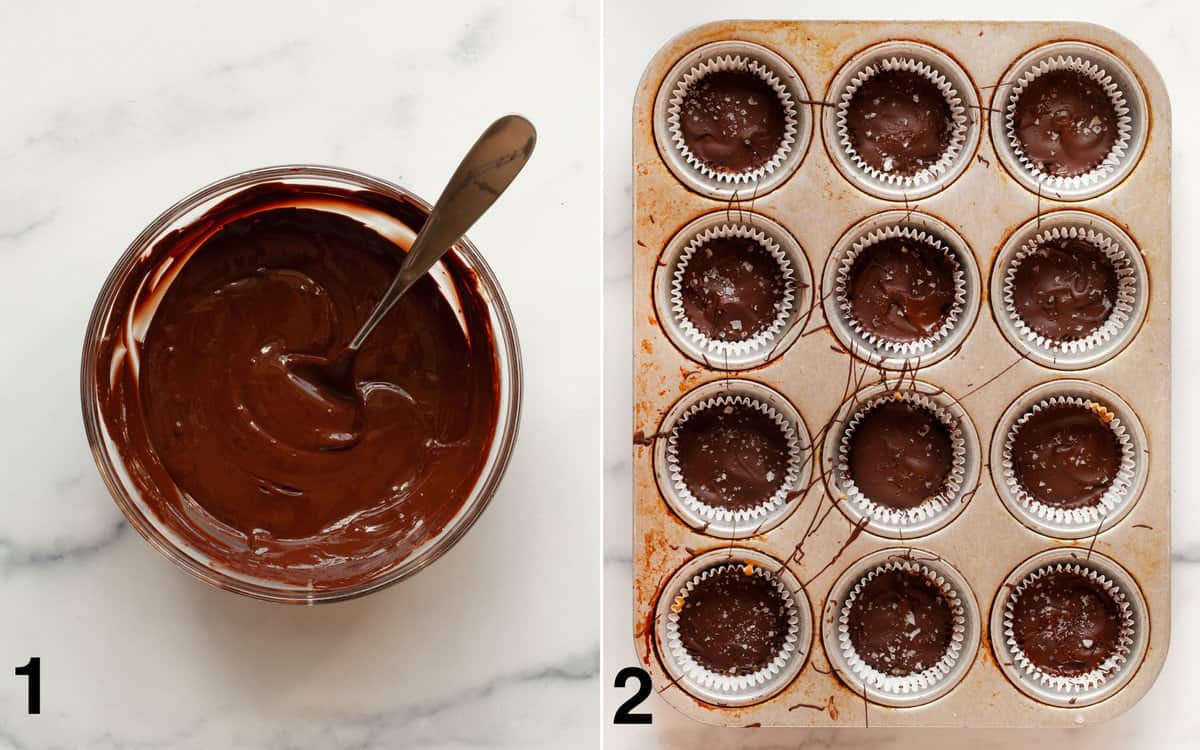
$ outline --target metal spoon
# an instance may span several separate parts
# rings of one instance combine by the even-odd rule
[[[352,369],[355,356],[364,342],[407,290],[421,277],[452,247],[507,188],[529,159],[536,143],[536,131],[529,121],[519,115],[508,115],[497,120],[486,129],[463,159],[445,187],[407,253],[390,287],[346,347],[336,356],[328,358],[298,357],[293,361],[294,369],[303,369],[298,375],[311,382],[322,384],[343,395],[353,394]]]

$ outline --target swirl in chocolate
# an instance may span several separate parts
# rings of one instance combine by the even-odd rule
[[[1118,135],[1117,116],[1113,101],[1097,81],[1072,70],[1054,70],[1035,77],[1020,94],[1015,106],[1013,126],[1022,151],[1038,170],[1051,176],[1072,177],[1086,174],[1102,164],[1116,143]]]
[[[1115,480],[1121,463],[1122,452],[1113,430],[1091,409],[1072,404],[1057,404],[1038,409],[1018,428],[1013,440],[1012,455],[1015,475],[1022,488],[1040,502],[1056,508],[1070,509],[1096,505]]]
[[[867,164],[883,173],[911,176],[936,164],[948,147],[954,127],[949,104],[944,94],[925,76],[907,70],[886,70],[869,77],[852,95],[846,109],[846,127],[854,150]]]
[[[1069,677],[1081,675],[1096,669],[1107,659],[1116,653],[1121,631],[1121,618],[1116,601],[1101,585],[1087,577],[1071,571],[1056,571],[1038,578],[1019,593],[1013,606],[1013,633],[1017,645],[1035,666],[1050,674]]]
[[[1092,243],[1071,237],[1045,240],[1020,261],[1014,274],[1012,290],[1014,307],[1018,315],[1032,330],[1051,340],[1065,342],[1085,338],[1100,328],[1108,318],[1116,303],[1118,286],[1117,273],[1110,259]]]
[[[710,240],[694,252],[688,260],[681,280],[681,292],[684,315],[700,333],[712,340],[727,341],[744,341],[768,330],[777,317],[784,299],[785,287],[779,263],[757,240],[741,237],[718,237]]]
[[[944,490],[952,465],[952,449],[949,431],[937,416],[928,409],[903,401],[888,401],[869,410],[856,426],[852,434],[848,455],[849,475],[863,495],[874,503],[895,509],[915,508]]]
[[[848,621],[851,644],[865,663],[885,675],[908,676],[934,667],[948,651],[953,631],[953,618],[950,606],[942,592],[926,577],[909,571],[895,569],[882,572],[863,585],[851,606]]]
[[[684,599],[684,604],[678,615],[679,641],[698,664],[714,672],[730,675],[751,674],[767,666],[783,649],[789,629],[787,606],[776,586],[768,577],[755,573],[748,575],[736,567],[726,567],[697,582]]]
[[[926,242],[903,237],[888,237],[865,248],[855,259],[849,271],[845,293],[850,306],[850,314],[864,331],[884,341],[905,343],[926,339],[936,334],[946,322],[955,304],[955,274],[958,268],[956,261],[945,251]]]
[[[306,356],[327,356],[343,348],[387,288],[425,214],[418,206],[373,193],[280,184],[251,188],[223,202],[192,225],[160,241],[140,262],[142,281],[123,288],[106,334],[102,370],[96,374],[104,419],[152,512],[175,533],[225,567],[273,581],[318,589],[367,581],[399,562],[442,529],[463,506],[485,464],[498,419],[498,368],[488,313],[468,268],[451,251],[438,268],[415,284],[362,347],[353,365],[354,395],[348,398],[297,376],[291,363]]]
[[[762,167],[778,152],[783,144],[787,117],[778,93],[759,76],[749,71],[727,70],[707,74],[689,89],[681,105],[680,128],[687,147],[702,163],[717,172],[742,173]]]
[[[713,405],[691,414],[677,429],[676,446],[680,472],[684,483],[698,501],[707,505],[732,511],[750,509],[765,502],[785,483],[789,454],[788,442],[785,433],[773,419],[757,409],[742,404]]]

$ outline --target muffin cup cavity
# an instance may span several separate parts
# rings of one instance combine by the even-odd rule
[[[834,335],[851,354],[875,366],[887,369],[910,371],[938,362],[953,353],[964,341],[976,319],[980,302],[980,278],[973,254],[957,232],[937,218],[914,211],[892,210],[873,215],[859,222],[839,239],[827,261],[824,272],[822,301],[826,319]],[[873,246],[895,239],[906,240],[943,251],[953,267],[953,302],[945,319],[933,334],[911,341],[887,339],[867,330],[854,314],[849,293],[850,276],[856,260]]]
[[[822,448],[822,466],[829,495],[853,524],[863,523],[865,530],[872,534],[893,539],[911,539],[929,534],[948,525],[963,511],[973,495],[978,482],[981,462],[977,435],[970,419],[961,405],[941,389],[920,381],[908,381],[903,389],[880,383],[846,400],[835,416]],[[856,430],[867,415],[884,404],[897,402],[914,405],[931,412],[949,433],[952,453],[950,471],[942,490],[916,507],[904,509],[891,507],[868,498],[852,479],[849,464],[849,455]]]
[[[799,503],[810,480],[814,458],[809,433],[801,416],[785,397],[767,386],[751,381],[734,379],[710,382],[687,393],[669,411],[661,425],[655,451],[655,467],[660,489],[667,504],[690,526],[701,533],[719,538],[738,539],[765,533],[786,519]],[[733,509],[713,506],[698,499],[689,488],[686,470],[681,465],[678,449],[680,435],[690,420],[711,410],[728,408],[752,410],[768,418],[780,431],[787,445],[786,467],[777,487],[754,507]]]
[[[775,241],[762,230],[745,224],[735,223],[723,223],[703,230],[689,241],[676,260],[671,285],[671,308],[680,329],[696,346],[714,360],[720,361],[727,356],[740,359],[770,348],[772,342],[778,339],[795,315],[796,300],[795,273],[787,254]],[[727,341],[711,338],[698,329],[686,314],[683,297],[683,285],[685,273],[694,254],[712,240],[721,238],[740,238],[754,241],[776,261],[783,288],[782,297],[777,304],[774,318],[765,329],[743,340]]]
[[[677,571],[662,589],[656,612],[659,654],[667,671],[679,686],[699,700],[713,705],[733,707],[751,705],[769,699],[787,687],[799,672],[807,659],[812,637],[812,612],[800,582],[788,568],[769,556],[754,550],[735,547],[725,547],[693,557]],[[767,581],[786,609],[787,631],[782,640],[782,646],[769,662],[755,672],[746,674],[723,674],[704,667],[688,650],[680,636],[680,613],[695,588],[704,581],[719,575],[758,576]]]
[[[1146,142],[1147,120],[1147,103],[1135,75],[1118,57],[1097,46],[1082,42],[1065,41],[1046,45],[1026,54],[1011,67],[996,90],[991,117],[991,125],[997,152],[1013,176],[1031,191],[1064,200],[1083,200],[1097,196],[1118,184],[1131,172]],[[1112,104],[1115,133],[1114,142],[1097,165],[1080,174],[1056,175],[1043,170],[1026,151],[1017,130],[1018,104],[1033,83],[1042,76],[1065,71],[1095,83]]]
[[[869,554],[849,567],[834,584],[826,604],[823,620],[823,643],[832,667],[853,691],[878,704],[895,707],[909,707],[925,704],[944,696],[960,683],[972,664],[980,642],[979,611],[968,583],[958,570],[935,554],[915,548],[889,548]],[[894,571],[922,577],[943,596],[950,610],[951,631],[946,653],[932,666],[910,675],[893,675],[884,673],[867,663],[855,648],[850,635],[852,610],[867,584],[877,577]]]
[[[831,84],[822,124],[827,148],[835,165],[846,179],[867,193],[886,200],[905,201],[921,199],[946,188],[966,169],[978,144],[980,129],[977,113],[980,105],[974,87],[965,71],[949,56],[937,48],[916,41],[894,40],[873,46],[857,54],[843,65]],[[943,150],[932,163],[908,174],[869,163],[855,147],[848,122],[850,108],[856,94],[873,78],[891,72],[909,73],[927,80],[944,98],[948,108],[949,130]]]
[[[1091,382],[1066,380],[1049,382],[1033,388],[1010,405],[998,422],[991,449],[991,463],[993,480],[1002,501],[1011,513],[1029,528],[1048,537],[1063,539],[1082,539],[1110,529],[1129,513],[1139,498],[1147,476],[1143,458],[1147,452],[1146,435],[1136,415],[1128,405],[1113,392]],[[1037,499],[1023,486],[1017,475],[1014,456],[1014,445],[1020,430],[1037,412],[1060,406],[1072,406],[1092,412],[1111,430],[1120,452],[1119,467],[1112,482],[1095,504],[1073,508],[1056,507]]]
[[[812,121],[808,91],[799,75],[789,63],[773,51],[753,43],[732,40],[711,43],[693,51],[678,61],[660,84],[655,105],[654,135],[661,155],[672,173],[689,188],[716,200],[748,200],[778,187],[795,171],[803,157],[811,137]],[[761,80],[776,96],[784,118],[780,142],[774,153],[761,164],[739,170],[722,168],[709,163],[698,155],[688,143],[681,120],[688,96],[707,77],[724,72],[746,73]]]
[[[1012,346],[1039,364],[1059,370],[1077,370],[1093,367],[1115,357],[1136,337],[1147,312],[1149,287],[1146,268],[1140,250],[1128,234],[1104,217],[1079,210],[1061,210],[1032,218],[1012,234],[998,253],[991,278],[991,301],[994,314],[1002,333]],[[1082,241],[1095,248],[1111,263],[1117,283],[1113,308],[1103,322],[1087,336],[1069,340],[1058,340],[1039,333],[1020,314],[1016,306],[1016,276],[1023,263],[1044,244],[1059,241]]]
[[[1070,708],[1092,705],[1114,694],[1132,677],[1145,654],[1147,635],[1147,609],[1140,590],[1130,575],[1116,562],[1099,553],[1062,547],[1040,553],[1025,562],[1010,575],[998,593],[992,611],[992,644],[1002,670],[1017,687],[1031,697],[1054,706]],[[1090,582],[1112,598],[1120,622],[1113,652],[1094,668],[1079,675],[1058,674],[1035,663],[1019,644],[1015,632],[1014,612],[1020,599],[1039,579],[1056,574],[1077,576]]]
[[[659,321],[671,342],[685,355],[711,369],[738,370],[760,366],[783,354],[801,333],[813,307],[814,283],[805,252],[794,237],[778,223],[760,214],[747,211],[730,212],[720,211],[700,216],[678,231],[666,246],[655,271],[653,294]],[[740,237],[757,243],[778,265],[783,293],[775,309],[775,315],[766,328],[742,340],[722,340],[705,335],[688,316],[684,307],[684,275],[698,252],[710,241]]]

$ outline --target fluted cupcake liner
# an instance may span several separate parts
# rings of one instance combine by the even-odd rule
[[[967,613],[956,589],[942,574],[919,561],[894,559],[884,562],[862,576],[850,591],[839,609],[837,632],[837,639],[843,660],[856,678],[869,687],[886,695],[901,696],[931,689],[951,675],[956,665],[964,655],[967,626]],[[877,576],[894,571],[901,571],[923,577],[941,592],[951,610],[952,630],[950,641],[945,653],[935,665],[915,674],[900,676],[885,674],[865,662],[855,649],[850,634],[850,619],[853,606],[864,587]]]
[[[801,621],[794,594],[782,580],[763,567],[748,562],[744,565],[729,563],[710,568],[689,579],[673,596],[673,604],[666,623],[666,646],[686,679],[706,688],[731,696],[746,697],[759,691],[767,682],[781,673],[792,659],[798,658]],[[699,583],[715,575],[725,575],[731,573],[738,575],[758,575],[770,581],[788,611],[788,630],[782,647],[766,666],[752,673],[744,675],[733,675],[717,673],[699,664],[682,643],[679,631],[679,615],[689,595]]]
[[[906,527],[925,522],[951,509],[960,499],[965,482],[967,451],[966,438],[955,416],[928,395],[915,391],[902,392],[896,391],[878,396],[856,410],[847,422],[839,442],[836,470],[846,503],[850,504],[860,516],[869,518],[878,525],[883,526],[894,532],[903,532]],[[898,400],[928,410],[946,427],[950,435],[952,452],[951,469],[943,489],[916,507],[905,509],[892,508],[874,501],[865,495],[854,482],[849,468],[849,456],[855,431],[864,418],[881,405]]]
[[[1117,241],[1106,234],[1093,228],[1080,225],[1069,225],[1043,230],[1022,245],[1008,264],[1004,274],[1003,289],[1004,309],[1020,336],[1032,346],[1050,354],[1059,353],[1082,354],[1119,343],[1120,335],[1130,323],[1136,300],[1138,284],[1136,268],[1129,256],[1133,249],[1124,247]],[[1086,337],[1064,341],[1049,338],[1032,329],[1021,317],[1015,307],[1014,294],[1015,277],[1021,263],[1045,243],[1062,239],[1074,239],[1087,242],[1103,253],[1113,266],[1117,277],[1117,295],[1113,309],[1102,325]]]
[[[893,224],[877,228],[856,240],[840,259],[838,263],[834,293],[840,314],[853,336],[869,347],[894,357],[903,358],[919,357],[933,350],[949,336],[961,319],[967,306],[968,287],[966,274],[958,257],[941,239],[928,231],[910,226]],[[868,248],[884,240],[894,238],[903,238],[929,245],[945,253],[954,265],[954,303],[942,326],[932,335],[912,341],[892,341],[881,338],[865,330],[853,314],[852,304],[848,296],[849,276],[856,260]]]
[[[770,66],[751,57],[737,54],[723,54],[708,58],[695,65],[681,77],[671,92],[667,114],[667,129],[671,142],[690,168],[707,178],[734,186],[758,182],[781,167],[791,151],[796,148],[799,115],[794,98],[781,78]],[[785,114],[784,132],[778,149],[766,163],[754,169],[737,172],[714,169],[693,153],[687,144],[680,121],[683,104],[692,88],[706,76],[723,71],[747,72],[757,76],[776,92]]]
[[[836,134],[839,144],[856,168],[870,179],[902,189],[923,186],[947,173],[963,151],[969,124],[969,113],[960,93],[946,76],[929,62],[906,56],[893,56],[865,66],[852,77],[839,96],[835,112]],[[927,79],[943,94],[950,109],[952,128],[947,146],[936,162],[910,175],[881,170],[866,162],[856,150],[851,139],[847,122],[849,106],[856,92],[872,77],[889,71],[902,71],[917,74]]]
[[[1008,143],[1021,167],[1036,181],[1052,188],[1073,190],[1095,186],[1116,172],[1124,159],[1131,157],[1132,114],[1125,95],[1116,81],[1104,67],[1082,56],[1060,54],[1040,60],[1025,70],[1012,85],[1005,107],[1005,132]],[[1117,121],[1116,141],[1101,163],[1090,171],[1080,175],[1068,176],[1049,175],[1036,166],[1024,151],[1016,131],[1015,116],[1020,97],[1033,81],[1048,72],[1062,70],[1071,71],[1092,79],[1100,85],[1113,103]]]
[[[1008,429],[1001,457],[1003,482],[1008,492],[1027,513],[1036,518],[1059,525],[1080,528],[1094,527],[1124,504],[1133,501],[1131,489],[1134,483],[1138,457],[1137,449],[1127,428],[1115,414],[1104,405],[1090,399],[1064,395],[1045,399],[1034,405]],[[1121,462],[1114,480],[1095,505],[1078,508],[1056,508],[1038,500],[1022,486],[1017,476],[1013,458],[1013,447],[1019,430],[1036,413],[1047,408],[1066,405],[1080,407],[1093,412],[1111,429],[1121,450]]]
[[[1050,563],[1025,576],[1010,593],[1005,602],[1002,621],[1004,642],[1013,659],[1014,665],[1026,677],[1046,689],[1069,696],[1097,689],[1113,678],[1127,661],[1132,650],[1137,624],[1133,608],[1122,588],[1102,573],[1090,567],[1073,563]],[[1014,609],[1019,598],[1036,580],[1053,573],[1067,573],[1081,576],[1096,583],[1112,597],[1118,608],[1122,620],[1121,629],[1114,652],[1096,668],[1082,675],[1070,676],[1052,674],[1035,665],[1017,644],[1014,628]]]
[[[740,357],[770,349],[786,329],[792,318],[796,303],[795,271],[786,253],[777,242],[761,230],[741,223],[728,223],[705,229],[690,241],[679,254],[672,277],[670,295],[672,312],[682,333],[703,352],[717,360],[731,356]],[[724,341],[711,338],[700,331],[687,316],[684,308],[682,284],[685,272],[693,255],[714,239],[734,237],[752,240],[764,249],[778,264],[783,284],[783,297],[777,305],[775,317],[767,328],[745,339],[737,341]]]
[[[799,487],[799,479],[804,459],[804,449],[791,422],[771,405],[748,396],[738,395],[724,395],[706,399],[694,404],[683,413],[673,427],[667,439],[666,455],[667,473],[677,496],[688,508],[702,518],[715,523],[745,523],[749,525],[760,522],[782,507]],[[733,510],[711,506],[698,500],[688,487],[678,456],[678,437],[690,418],[703,410],[739,407],[754,409],[769,417],[781,430],[787,443],[788,455],[786,470],[778,488],[760,503],[750,508]]]

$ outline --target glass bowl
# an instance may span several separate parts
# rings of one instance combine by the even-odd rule
[[[408,555],[388,561],[352,582],[315,587],[277,581],[235,569],[209,556],[164,523],[148,504],[103,419],[96,374],[99,367],[107,372],[113,361],[103,361],[105,338],[124,322],[113,320],[119,296],[128,286],[140,284],[153,266],[146,262],[160,239],[190,226],[214,207],[245,190],[268,184],[373,192],[408,205],[427,215],[430,205],[398,185],[351,170],[317,165],[289,165],[256,169],[236,174],[196,191],[165,211],[138,235],[112,270],[98,296],[85,335],[81,371],[81,399],[86,432],[97,467],[114,500],[134,528],[158,551],[200,580],[229,591],[268,601],[308,604],[343,600],[371,593],[419,572],[451,548],[471,527],[491,500],[505,471],[516,436],[521,403],[522,375],[518,343],[511,313],[498,282],[476,247],[464,236],[453,250],[474,279],[477,293],[484,304],[496,349],[498,389],[496,425],[481,472],[462,506],[438,532],[416,546]]]

